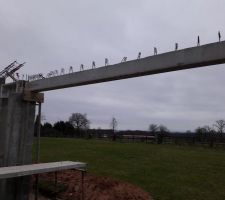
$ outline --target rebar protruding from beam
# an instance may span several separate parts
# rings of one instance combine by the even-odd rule
[[[62,68],[61,69],[60,75],[64,75],[65,74],[65,70],[66,69]]]
[[[109,65],[109,61],[108,58],[105,58],[105,66],[108,66]]]
[[[74,67],[70,66],[69,71],[69,73],[73,73],[73,68]]]
[[[137,59],[139,59],[137,60],[141,59],[141,52],[139,52],[138,55]]]
[[[82,63],[80,66],[80,71],[83,71],[84,69],[84,65]]]
[[[154,55],[157,55],[158,54],[157,49],[158,48],[154,47]]]
[[[178,49],[178,43],[175,43],[175,51],[179,50]]]
[[[123,60],[122,58],[121,63],[126,62],[127,61],[127,57],[123,57]]]
[[[218,33],[219,43],[221,40],[221,34],[219,30]]]
[[[94,60],[92,63],[92,69],[94,69],[96,67],[95,62]]]
[[[197,46],[200,46],[200,36],[198,36],[197,39]]]

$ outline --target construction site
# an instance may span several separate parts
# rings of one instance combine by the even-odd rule
[[[26,200],[29,198],[30,178],[31,175],[36,175],[36,181],[38,184],[38,174],[49,172],[55,172],[68,169],[75,169],[84,171],[86,167],[86,163],[68,161],[55,163],[47,163],[39,164],[40,138],[41,106],[44,101],[44,91],[55,90],[65,88],[104,82],[130,78],[167,72],[194,68],[225,63],[225,41],[204,45],[151,56],[143,58],[139,55],[137,59],[112,65],[105,63],[104,67],[95,68],[73,72],[61,75],[57,75],[49,77],[40,76],[40,79],[31,81],[20,79],[18,71],[25,63],[20,64],[15,61],[3,69],[0,73],[0,168],[0,195],[1,199],[14,200]],[[35,150],[35,154],[31,154],[34,142],[34,128],[36,128],[37,133]],[[38,126],[34,126],[36,114],[38,118]],[[12,81],[5,82],[8,77]],[[33,160],[36,164],[32,164]]]

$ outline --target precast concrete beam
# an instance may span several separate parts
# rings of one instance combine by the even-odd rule
[[[207,66],[225,63],[225,41],[221,42],[213,43],[201,46],[189,48],[185,49],[161,54],[140,59],[125,62],[113,65],[106,66],[94,69],[87,70],[49,78],[28,82],[25,87],[26,90],[36,92],[53,90],[58,89],[78,86],[91,84],[110,81],[142,76],[155,74],[181,70]]]

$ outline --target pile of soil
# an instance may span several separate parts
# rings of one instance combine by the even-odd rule
[[[128,183],[120,181],[107,177],[103,177],[94,175],[89,173],[85,173],[83,180],[83,185],[82,182],[82,176],[80,171],[70,170],[66,170],[68,171],[58,172],[57,177],[57,185],[63,185],[65,189],[57,194],[57,198],[65,200],[123,200],[153,200],[153,198],[146,192],[140,188]],[[40,175],[40,183],[47,182],[51,181],[53,185],[55,176],[51,173],[48,174],[44,174]],[[83,199],[81,198],[83,194]]]

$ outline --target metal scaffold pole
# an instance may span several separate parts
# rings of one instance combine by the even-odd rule
[[[41,103],[39,103],[38,106],[38,113],[37,128],[37,137],[36,152],[36,163],[39,163],[40,161],[40,140],[41,124]]]
[[[37,128],[36,134],[37,132],[36,141],[36,163],[39,163],[40,161],[40,140],[41,124],[41,103],[36,104],[38,105],[38,110],[37,125],[36,130]],[[35,177],[35,200],[38,200],[38,187],[39,177],[37,174]]]

